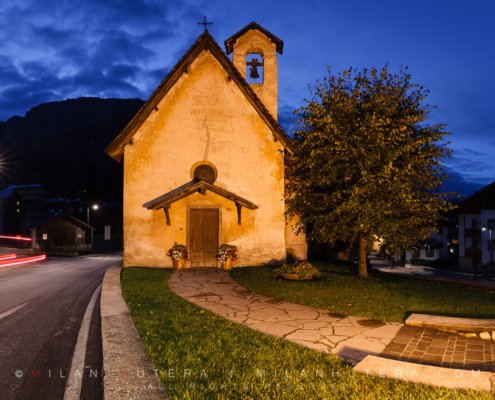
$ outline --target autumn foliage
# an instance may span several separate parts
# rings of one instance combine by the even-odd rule
[[[424,87],[411,83],[407,68],[401,67],[398,74],[390,74],[387,65],[380,71],[375,69],[359,71],[351,69],[334,76],[328,66],[328,77],[318,82],[305,106],[295,111],[299,130],[294,132],[294,141],[297,151],[289,160],[287,171],[287,215],[299,217],[300,224],[309,226],[307,239],[322,243],[334,243],[338,241],[353,243],[359,238],[368,250],[377,236],[385,241],[391,252],[396,254],[411,248],[433,231],[436,222],[442,218],[440,213],[453,208],[445,199],[455,194],[441,192],[443,180],[449,178],[442,170],[444,157],[450,157],[451,153],[444,139],[446,125],[426,125],[427,116],[434,107],[422,104],[428,92]],[[366,275],[365,252],[360,251],[360,275]]]

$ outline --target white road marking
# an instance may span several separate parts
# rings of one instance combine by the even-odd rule
[[[29,301],[25,303],[24,303],[9,310],[0,314],[0,319],[1,319],[16,312],[18,310],[22,308],[29,303]]]
[[[84,372],[84,364],[85,360],[87,343],[91,319],[96,302],[96,300],[102,288],[102,284],[100,284],[94,293],[89,303],[83,318],[80,330],[78,336],[72,360],[72,363],[68,380],[64,395],[64,400],[78,400],[80,396],[82,384],[82,379]]]

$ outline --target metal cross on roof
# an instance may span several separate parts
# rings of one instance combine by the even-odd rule
[[[204,16],[204,20],[203,22],[199,22],[198,25],[203,25],[204,29],[204,31],[207,31],[207,27],[208,25],[212,25],[214,23],[210,22],[207,22],[206,16]]]

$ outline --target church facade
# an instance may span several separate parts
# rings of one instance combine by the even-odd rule
[[[175,242],[185,244],[190,251],[192,260],[186,263],[186,267],[217,266],[215,249],[223,243],[238,246],[238,256],[234,266],[252,266],[283,263],[288,256],[297,259],[307,259],[307,247],[304,233],[295,229],[292,221],[285,221],[284,155],[294,151],[290,138],[277,123],[278,97],[277,55],[283,52],[283,41],[253,22],[225,41],[225,53],[206,30],[179,61],[124,130],[105,150],[111,157],[124,164],[124,266],[171,267],[173,262],[165,255]],[[246,80],[246,72],[262,81],[250,83]],[[232,53],[232,62],[227,56]]]

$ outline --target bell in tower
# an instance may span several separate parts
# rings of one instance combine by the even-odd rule
[[[278,108],[278,86],[277,53],[282,55],[284,42],[255,22],[252,22],[225,41],[225,45],[227,56],[233,52],[232,61],[239,72],[266,107],[272,116],[277,120]]]
[[[250,78],[255,80],[256,79],[260,77],[259,73],[258,72],[257,67],[261,67],[263,66],[263,62],[258,62],[258,60],[257,58],[253,58],[251,62],[247,62],[246,65],[250,66]]]

